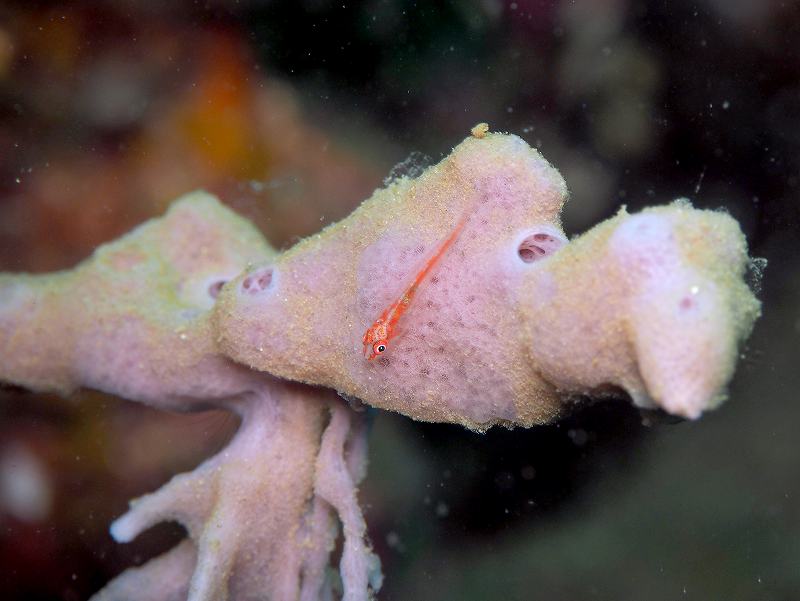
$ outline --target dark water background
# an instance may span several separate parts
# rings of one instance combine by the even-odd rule
[[[472,434],[454,426],[418,424],[396,415],[375,414],[369,475],[361,490],[371,534],[387,576],[380,599],[800,600],[800,233],[800,3],[774,0],[635,1],[631,0],[394,2],[257,1],[129,2],[4,2],[0,7],[0,270],[47,271],[71,266],[99,244],[162,212],[172,197],[205,186],[258,224],[276,246],[285,246],[350,212],[395,166],[416,151],[410,167],[443,157],[479,120],[524,137],[561,170],[572,192],[564,218],[568,233],[577,234],[627,204],[631,210],[688,195],[698,207],[724,207],[740,221],[755,255],[769,258],[763,286],[764,314],[744,351],[725,406],[695,423],[652,423],[623,401],[587,405],[562,423],[533,429]],[[182,534],[175,526],[160,526],[130,545],[115,545],[107,535],[108,523],[126,508],[127,499],[153,489],[222,445],[236,425],[224,415],[174,416],[88,391],[69,401],[7,388],[0,391],[0,462],[22,457],[43,474],[51,502],[26,516],[0,509],[0,599],[84,600],[112,576],[170,546]]]

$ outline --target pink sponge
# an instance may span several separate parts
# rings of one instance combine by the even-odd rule
[[[734,220],[722,213],[696,211],[684,202],[631,217],[624,212],[569,244],[559,225],[559,212],[567,193],[562,178],[539,154],[514,135],[488,134],[466,139],[447,158],[415,179],[404,178],[377,192],[345,220],[304,241],[277,258],[243,274],[224,290],[214,310],[221,349],[235,360],[282,377],[331,387],[348,396],[422,420],[457,422],[479,431],[497,423],[528,425],[552,419],[568,399],[579,394],[626,390],[637,403],[693,418],[720,401],[732,373],[737,347],[758,315],[759,304],[741,278],[749,261],[743,236]],[[364,336],[398,302],[403,308],[382,353],[373,360],[364,359]],[[463,220],[463,228],[428,272],[426,266]]]
[[[94,598],[117,601],[187,599],[198,601],[263,598],[314,599],[331,597],[331,584],[326,572],[339,521],[343,527],[343,552],[340,570],[345,600],[363,600],[380,587],[380,564],[366,541],[366,528],[355,491],[365,469],[366,446],[363,416],[355,415],[329,391],[283,382],[235,363],[217,352],[209,311],[227,283],[249,263],[262,263],[275,254],[255,229],[204,192],[191,194],[176,202],[164,217],[147,222],[118,241],[100,247],[90,259],[68,272],[38,276],[2,274],[0,282],[0,379],[36,389],[67,393],[79,386],[88,386],[168,409],[226,408],[241,415],[242,425],[227,447],[189,473],[179,474],[162,488],[133,502],[130,510],[112,525],[112,536],[127,543],[155,523],[174,519],[187,527],[189,539],[161,557],[122,573]],[[267,273],[256,271],[247,287],[254,293],[272,285]]]
[[[241,428],[228,447],[196,468],[139,500],[113,526],[112,535],[125,542],[159,520],[177,519],[188,528],[190,540],[142,567],[125,572],[97,595],[97,600],[170,599],[328,598],[332,593],[325,571],[339,521],[344,535],[340,571],[346,601],[367,600],[381,585],[380,567],[367,542],[356,489],[366,467],[364,420],[323,389],[288,383],[273,376],[332,387],[342,395],[419,419],[456,422],[481,431],[494,424],[527,425],[551,420],[573,396],[626,391],[636,403],[692,418],[723,400],[739,349],[761,308],[742,278],[751,261],[739,225],[725,213],[694,210],[685,200],[630,216],[624,211],[569,243],[558,222],[567,189],[557,171],[518,137],[489,133],[481,126],[447,158],[415,179],[403,178],[377,192],[348,218],[277,257],[253,227],[201,192],[177,201],[163,218],[146,223],[69,272],[38,276],[0,274],[0,380],[65,393],[86,385],[165,408],[226,407],[242,416]],[[364,334],[385,324],[386,349],[373,359],[364,357]]]
[[[67,393],[79,386],[87,386],[162,406],[184,407],[196,399],[221,398],[250,387],[252,376],[247,370],[218,355],[210,329],[209,313],[223,284],[237,275],[249,262],[260,262],[274,253],[254,227],[225,208],[210,195],[198,191],[175,202],[165,216],[142,225],[121,239],[98,248],[92,257],[70,271],[47,275],[0,274],[0,379],[35,389]]]
[[[761,307],[742,279],[750,262],[744,238],[736,222],[724,212],[695,210],[684,200],[670,205],[629,216],[625,211],[572,242],[539,273],[532,273],[525,286],[524,308],[533,361],[543,375],[565,394],[598,393],[611,386],[624,389],[639,406],[661,408],[673,414],[693,418],[722,400],[736,361],[738,345],[749,333]]]
[[[515,298],[526,272],[567,242],[558,217],[567,192],[563,181],[556,170],[517,136],[490,134],[481,139],[470,138],[458,146],[449,157],[416,179],[401,179],[378,191],[347,219],[302,242],[272,262],[243,275],[225,289],[215,310],[222,349],[237,361],[280,376],[328,386],[382,408],[393,409],[418,419],[458,422],[478,429],[494,423],[529,423],[547,420],[558,411],[559,402],[548,384],[531,369]],[[364,359],[362,338],[367,329],[398,298],[462,219],[467,219],[461,231],[422,282],[398,325],[389,350],[372,362]],[[254,293],[252,284],[268,272],[269,285]]]

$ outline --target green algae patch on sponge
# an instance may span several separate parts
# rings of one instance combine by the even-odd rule
[[[248,270],[224,289],[214,311],[221,349],[236,361],[277,376],[330,387],[345,395],[422,420],[455,422],[480,430],[497,423],[528,425],[547,421],[557,414],[561,403],[553,388],[531,368],[520,309],[515,300],[526,272],[567,242],[560,224],[560,211],[568,193],[560,174],[536,151],[515,135],[490,134],[467,138],[449,156],[414,179],[403,178],[376,192],[346,219],[301,242],[273,260]],[[404,291],[441,244],[464,219],[464,225],[454,241],[428,273],[402,317],[389,351],[372,361],[365,359],[362,339],[367,329]]]
[[[760,313],[760,304],[746,284],[743,277],[751,264],[745,240],[737,222],[724,212],[694,209],[683,199],[668,206],[647,209],[633,216],[624,211],[574,240],[538,271],[531,271],[519,298],[524,313],[533,365],[565,396],[596,395],[623,389],[638,406],[662,409],[672,414],[694,419],[721,402],[734,371],[739,349]]]
[[[170,404],[181,407],[188,398],[216,398],[243,388],[252,377],[217,352],[208,314],[223,283],[237,275],[250,262],[262,262],[275,254],[255,228],[209,195],[198,191],[177,200],[163,217],[146,222],[120,239],[99,247],[92,256],[74,269],[53,274],[0,274],[0,380],[38,390],[68,393],[82,385],[163,406]]]

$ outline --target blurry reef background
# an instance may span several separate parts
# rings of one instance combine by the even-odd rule
[[[382,600],[663,599],[791,600],[800,598],[800,239],[800,3],[774,0],[514,0],[456,0],[448,2],[205,1],[4,2],[0,7],[0,270],[41,272],[70,267],[98,246],[164,210],[175,196],[202,186],[253,221],[282,249],[347,214],[392,172],[412,174],[443,156],[479,121],[522,136],[562,171],[571,190],[564,227],[573,236],[627,204],[630,210],[688,195],[699,208],[725,207],[742,225],[754,254],[770,260],[763,284],[764,313],[743,355],[726,405],[695,423],[665,423],[620,402],[586,403],[560,424],[477,435],[454,426],[422,424],[388,413],[374,413],[369,474],[361,490],[371,536],[386,571]],[[68,401],[8,387],[0,389],[0,599],[82,601],[118,572],[166,549],[183,536],[178,526],[160,525],[130,545],[116,545],[108,536],[108,524],[126,508],[128,499],[150,491],[221,447],[238,425],[224,412],[175,416],[87,390]]]

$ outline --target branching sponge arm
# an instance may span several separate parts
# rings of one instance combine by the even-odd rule
[[[659,408],[676,415],[695,418],[724,399],[725,388],[733,372],[739,348],[760,312],[760,305],[742,278],[749,261],[745,241],[737,223],[724,212],[696,210],[683,201],[633,215],[623,212],[580,237],[527,278],[520,297],[533,365],[565,395],[602,393],[610,388],[625,390],[638,406]]]

